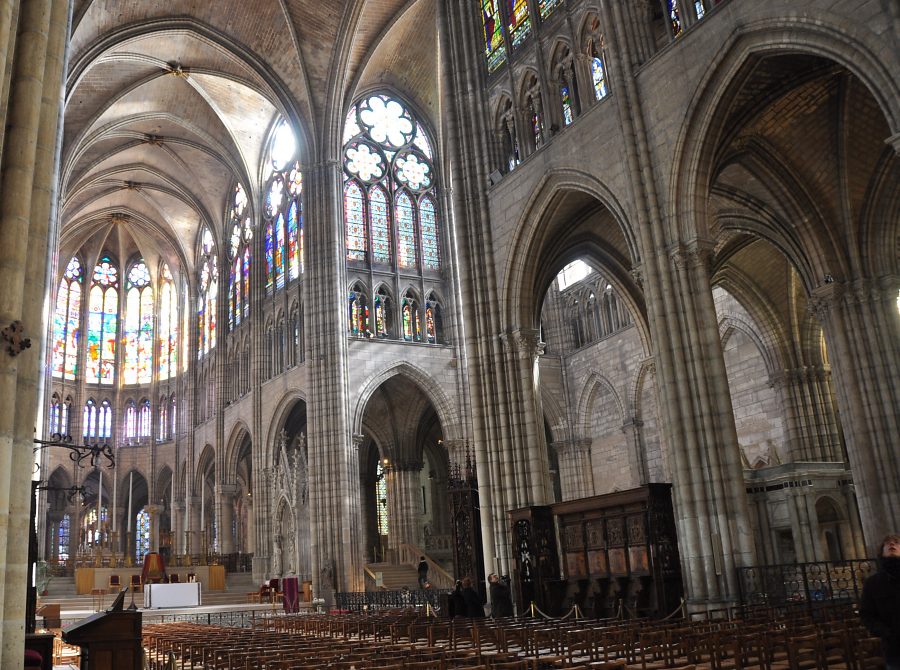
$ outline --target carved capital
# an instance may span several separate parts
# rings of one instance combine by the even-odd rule
[[[354,451],[358,452],[366,440],[366,436],[363,434],[353,434],[351,437],[351,445]]]
[[[828,320],[836,304],[842,299],[844,292],[844,286],[840,284],[829,282],[814,288],[809,299],[808,306],[809,311],[816,316],[820,323]]]
[[[669,249],[669,255],[677,269],[695,269],[702,268],[707,274],[711,273],[714,250],[712,242],[705,240],[696,239],[686,244],[679,244]]]
[[[535,329],[520,329],[504,332],[500,334],[500,338],[506,352],[514,354],[519,358],[524,360],[533,359],[543,354],[545,350],[546,344],[540,340],[540,331]]]

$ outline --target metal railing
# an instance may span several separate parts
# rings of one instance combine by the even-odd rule
[[[439,606],[440,595],[444,593],[450,594],[449,590],[428,589],[428,590],[369,591],[365,592],[335,592],[336,609],[360,612],[365,611],[374,611],[382,609],[389,609],[423,607],[429,605],[436,610]]]
[[[760,605],[777,606],[807,603],[810,607],[817,603],[856,602],[860,599],[864,580],[878,569],[875,558],[837,562],[817,562],[749,567],[738,569],[741,605]]]

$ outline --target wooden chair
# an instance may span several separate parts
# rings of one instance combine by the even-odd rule
[[[142,592],[143,586],[142,578],[140,574],[133,574],[130,579],[130,586],[133,592]]]
[[[108,581],[108,590],[112,593],[116,593],[121,590],[121,580],[119,574],[110,574]]]
[[[178,583],[180,582],[180,578],[178,574],[176,573],[171,573],[169,576],[169,583]]]

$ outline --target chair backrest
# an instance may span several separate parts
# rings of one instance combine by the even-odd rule
[[[169,576],[169,582],[172,583],[179,583],[179,575],[176,573],[171,573]]]
[[[130,579],[130,583],[133,585],[141,585],[142,583],[142,578],[140,574],[133,574]]]
[[[279,591],[280,583],[280,579],[278,578],[274,578],[270,579],[268,584],[270,588],[276,591],[276,592]]]
[[[110,587],[117,586],[121,586],[120,576],[116,574],[111,574],[109,577],[109,582],[108,582]]]

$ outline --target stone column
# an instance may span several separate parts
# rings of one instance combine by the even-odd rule
[[[835,380],[835,386],[854,482],[857,486],[857,497],[865,541],[869,547],[874,547],[884,535],[900,528],[900,458],[897,451],[897,437],[900,433],[900,342],[900,317],[896,304],[900,277],[893,276],[876,279],[862,279],[843,284],[835,282],[824,283],[813,291],[810,304],[823,326]]]
[[[185,553],[184,524],[184,514],[185,506],[183,502],[174,502],[172,505],[172,522],[173,544],[173,554],[178,555]]]
[[[189,555],[194,555],[199,554],[202,549],[200,541],[200,497],[186,497],[185,502],[185,553]]]
[[[803,366],[794,369],[781,371],[772,377],[771,382],[780,393],[786,421],[785,429],[791,460],[810,462],[843,462],[834,405],[829,384],[830,371],[822,366]]]
[[[34,426],[43,380],[46,294],[49,250],[56,248],[49,241],[56,238],[54,173],[58,159],[58,126],[69,3],[61,0],[10,0],[0,10],[0,45],[7,81],[0,107],[3,116],[2,169],[0,176],[0,260],[0,328],[18,321],[33,347],[19,354],[9,353],[4,345],[0,358],[0,394],[5,401],[0,412],[0,506],[5,514],[0,534],[0,562],[4,567],[0,576],[0,668],[21,668],[26,604],[26,587],[30,583],[27,558],[30,521]],[[10,20],[18,13],[17,24]]]
[[[144,509],[149,514],[150,530],[150,541],[149,550],[152,552],[159,552],[159,539],[160,515],[164,508],[160,505],[147,504]]]
[[[588,438],[555,442],[551,445],[556,449],[559,460],[560,476],[563,500],[571,500],[594,495],[594,484],[590,453],[592,441]]]
[[[234,552],[234,535],[233,530],[234,508],[234,498],[239,492],[239,488],[233,484],[217,484],[215,489],[218,538],[218,552],[222,554],[229,554]]]
[[[636,486],[648,483],[649,479],[646,454],[642,434],[643,422],[633,417],[632,417],[622,425],[622,430],[631,455],[628,460],[630,472],[630,480]]]
[[[389,548],[398,551],[403,544],[418,544],[418,520],[421,509],[420,473],[423,463],[418,461],[409,461],[405,462],[389,462],[385,467],[385,474],[387,482],[389,530]]]

